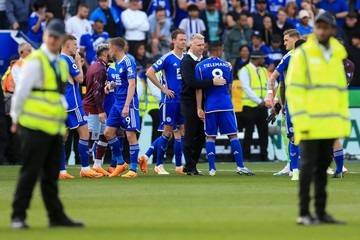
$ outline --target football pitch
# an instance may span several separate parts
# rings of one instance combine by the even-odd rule
[[[260,240],[287,239],[317,240],[322,239],[360,239],[360,162],[345,162],[349,172],[343,179],[328,179],[328,212],[337,218],[347,220],[349,224],[342,226],[325,225],[305,227],[295,225],[298,209],[298,182],[292,182],[288,176],[275,177],[271,174],[281,169],[285,163],[247,163],[247,167],[257,174],[252,177],[235,175],[235,163],[217,164],[217,176],[207,177],[207,164],[199,164],[199,168],[206,174],[204,177],[174,175],[174,165],[164,165],[171,175],[156,175],[152,173],[153,165],[149,166],[149,175],[140,174],[137,179],[108,178],[60,180],[60,193],[66,212],[72,219],[85,221],[86,227],[82,229],[71,229],[65,228],[49,229],[46,214],[38,186],[36,188],[27,219],[30,229],[18,231],[8,230],[11,203],[19,167],[9,166],[0,167],[0,239],[48,240],[59,239],[142,239],[167,240],[180,239],[184,240],[195,239],[256,239]],[[68,169],[71,174],[78,176],[79,165]]]

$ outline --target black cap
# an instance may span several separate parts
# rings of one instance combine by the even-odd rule
[[[272,36],[271,41],[274,42],[282,42],[282,37],[281,39],[280,35],[276,34]]]
[[[322,13],[316,17],[315,22],[316,23],[322,21],[329,24],[334,27],[336,27],[336,20],[333,14],[327,11],[323,13]]]
[[[259,31],[255,31],[253,32],[251,37],[257,37],[262,38],[262,36],[260,32]]]
[[[267,1],[265,0],[257,0],[254,2],[259,3],[267,3]]]
[[[251,58],[263,58],[267,57],[267,54],[266,54],[260,50],[255,50],[251,52],[250,57]]]
[[[52,35],[58,37],[63,37],[65,34],[65,26],[64,21],[63,21],[59,19],[54,19],[50,21],[46,27],[45,32],[47,32]]]
[[[216,0],[206,0],[206,4],[216,4]]]
[[[17,61],[19,59],[19,55],[16,54],[12,55],[9,59],[9,63],[11,64],[13,62]]]

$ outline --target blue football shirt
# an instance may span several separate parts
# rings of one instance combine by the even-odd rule
[[[161,96],[162,96],[161,101],[165,103],[165,102],[174,103],[178,103],[180,102],[180,98],[181,86],[182,86],[181,81],[182,80],[180,72],[180,65],[181,59],[177,56],[172,52],[172,51],[164,55],[152,65],[152,67],[156,72],[161,71],[162,71],[163,75],[163,84],[169,89],[175,92],[175,98],[168,98],[162,91]]]
[[[134,62],[127,56],[125,55],[123,59],[115,64],[115,74],[114,74],[116,85],[115,94],[116,92],[116,100],[115,104],[122,106],[125,104],[128,92],[129,82],[127,82],[131,79],[135,79],[135,91],[134,95],[133,100],[130,105],[130,107],[138,109],[138,99],[136,87],[136,78],[137,80],[136,71],[136,66]]]
[[[63,59],[67,62],[69,69],[69,77],[71,77],[67,83],[67,86],[64,94],[68,104],[68,111],[70,111],[74,110],[79,107],[82,107],[82,101],[79,89],[79,84],[74,80],[73,79],[80,74],[80,71],[76,64],[74,59],[70,56],[69,56],[62,53],[58,56]]]
[[[229,85],[233,82],[232,76],[232,72],[227,62],[224,61],[218,58],[209,58],[199,63],[198,63],[195,69],[195,75],[197,80],[203,81],[207,79],[212,79],[216,76],[219,75],[226,79],[226,84],[222,86],[213,86],[203,89],[205,97],[205,111],[206,113],[222,111],[233,111],[233,106],[229,89]]]
[[[109,114],[111,109],[115,102],[115,89],[110,89],[109,94],[105,94],[104,101],[104,111],[107,113],[105,114]],[[115,63],[111,63],[107,71],[108,78],[104,85],[106,85],[112,82],[116,82],[116,72]]]
[[[291,50],[284,56],[283,57],[278,65],[275,70],[277,70],[280,74],[284,74],[284,71],[286,71],[288,67],[290,60],[291,56],[294,52],[294,48],[293,50]],[[285,78],[280,78],[280,81],[284,81]]]
[[[100,34],[92,33],[94,34],[85,34],[81,36],[80,43],[80,48],[85,48],[85,56],[88,63],[90,65],[94,62],[96,61],[96,51],[99,45],[105,43],[109,37],[108,33],[106,32],[104,32]]]

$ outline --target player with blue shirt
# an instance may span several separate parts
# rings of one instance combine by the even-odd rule
[[[77,50],[77,42],[75,37],[71,35],[66,35],[60,56],[59,57],[65,60],[69,67],[69,75],[67,84],[65,92],[65,97],[68,104],[68,117],[66,121],[66,125],[67,129],[77,129],[79,136],[78,150],[79,152],[82,168],[81,166],[80,176],[87,178],[99,178],[103,176],[103,175],[94,171],[90,169],[89,162],[89,153],[88,142],[89,136],[87,122],[84,118],[85,117],[85,113],[82,105],[82,101],[79,90],[79,86],[83,81],[83,74],[81,64],[81,58]],[[60,175],[66,173],[65,164],[65,150],[63,154],[63,159],[61,168]],[[75,61],[74,59],[72,56],[75,56]]]
[[[230,141],[232,152],[236,162],[238,175],[244,175],[251,176],[255,174],[244,166],[242,156],[242,149],[237,135],[238,131],[236,123],[236,119],[231,98],[232,80],[232,71],[228,63],[220,59],[223,53],[224,47],[221,41],[214,41],[209,44],[209,50],[210,54],[209,58],[197,64],[195,71],[195,76],[198,81],[203,81],[206,79],[211,79],[219,75],[224,78],[227,82],[224,86],[214,86],[204,89],[196,89],[196,99],[199,118],[205,122],[206,148],[209,165],[209,176],[215,176],[216,172],[215,161],[215,141],[219,129],[221,134],[226,134]],[[205,111],[202,109],[203,91],[205,100],[204,106]]]
[[[153,84],[159,88],[162,92],[162,96],[160,108],[160,120],[161,124],[160,128],[163,127],[163,135],[153,142],[158,141],[157,158],[154,172],[158,174],[170,174],[164,169],[163,162],[164,155],[168,147],[168,144],[174,131],[174,135],[175,139],[174,144],[174,151],[176,163],[176,173],[183,173],[182,169],[183,169],[181,161],[182,151],[182,141],[184,134],[184,121],[180,107],[181,78],[180,71],[180,62],[184,55],[183,52],[186,46],[186,36],[183,30],[178,29],[172,32],[171,36],[174,47],[173,51],[166,54],[154,63],[148,70],[146,74]],[[159,83],[156,73],[162,70],[163,79],[163,83]],[[140,163],[148,162],[145,155],[138,159]],[[140,169],[146,174],[147,169]],[[178,132],[174,129],[178,125]],[[146,166],[146,164],[141,164],[141,166]]]
[[[99,45],[105,43],[109,37],[108,33],[104,31],[104,24],[101,20],[97,19],[95,21],[93,25],[93,29],[91,34],[89,33],[82,35],[80,39],[80,52],[84,54],[85,56],[85,65],[89,67],[92,63],[96,61],[96,51]]]
[[[124,178],[133,178],[138,177],[137,170],[139,146],[136,134],[140,129],[139,103],[136,91],[136,64],[126,56],[124,51],[125,45],[125,40],[121,37],[109,39],[110,50],[109,53],[112,58],[116,59],[115,66],[115,82],[106,85],[105,90],[106,93],[115,88],[116,95],[116,99],[115,103],[111,109],[106,124],[106,128],[104,134],[107,139],[113,154],[117,161],[117,165],[114,171],[108,176],[111,177],[119,176],[123,172],[129,168],[128,164],[124,162],[124,160],[122,156],[120,143],[116,135],[116,133],[119,127],[126,131],[127,139],[129,143],[130,153],[130,171],[122,176]]]

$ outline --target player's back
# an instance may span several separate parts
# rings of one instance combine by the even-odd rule
[[[196,78],[201,81],[213,79],[214,77],[219,75],[226,79],[226,84],[222,86],[214,86],[204,89],[205,99],[205,112],[226,111],[233,110],[233,105],[231,100],[231,96],[229,88],[229,85],[232,84],[232,73],[228,63],[218,58],[209,58],[199,63],[196,67]]]

